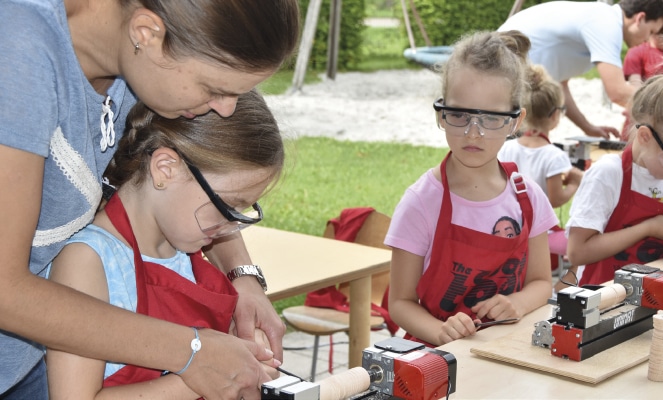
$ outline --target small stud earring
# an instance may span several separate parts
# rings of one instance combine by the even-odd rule
[[[157,183],[156,187],[160,189],[164,188],[164,184],[161,182]]]
[[[140,49],[140,43],[138,42],[136,42],[134,46],[134,54],[137,55]]]

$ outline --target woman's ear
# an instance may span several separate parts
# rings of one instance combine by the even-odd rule
[[[153,187],[158,190],[164,190],[178,175],[178,171],[182,164],[182,159],[176,151],[170,148],[160,147],[152,153],[150,161],[150,174],[152,179]]]
[[[162,19],[157,15],[148,9],[140,7],[134,11],[129,21],[129,32],[132,43],[137,49],[146,50],[152,47],[161,51],[163,40],[166,30]]]

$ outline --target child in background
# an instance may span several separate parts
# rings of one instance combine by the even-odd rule
[[[625,79],[631,84],[637,87],[641,86],[644,81],[652,76],[659,74],[663,71],[663,34],[659,33],[651,36],[648,41],[637,46],[629,49],[625,55],[623,69]],[[627,109],[623,112],[626,118],[621,134],[621,140],[628,141],[628,133],[630,129],[630,120]]]
[[[550,143],[549,132],[557,126],[564,112],[564,95],[561,85],[552,79],[541,65],[529,65],[527,73],[527,78],[529,85],[529,91],[524,97],[523,104],[527,112],[524,122],[524,133],[517,140],[508,140],[498,153],[498,159],[502,161],[509,161],[517,164],[520,172],[534,180],[543,190],[554,209],[567,203],[573,196],[579,186],[583,173],[580,169],[573,167],[567,154],[562,149]],[[560,226],[550,231],[548,238],[551,254],[566,254],[567,242],[564,231]]]
[[[646,80],[652,76],[659,74],[663,71],[663,34],[659,33],[650,37],[648,41],[628,50],[625,56],[623,69],[625,78],[632,84],[639,87]]]
[[[230,117],[220,117],[215,111],[195,118],[167,119],[156,114],[141,103],[135,105],[127,120],[127,130],[106,172],[109,182],[118,189],[91,224],[73,236],[52,264],[49,278],[121,308],[192,327],[196,338],[200,329],[211,328],[221,332],[232,332],[232,317],[238,295],[226,275],[204,259],[199,251],[219,238],[262,220],[262,211],[256,201],[280,175],[284,160],[283,144],[276,122],[261,96],[255,90],[239,96],[235,113]],[[198,399],[198,395],[190,390],[179,376],[195,359],[196,347],[193,340],[191,360],[179,371],[172,373],[93,359],[48,349],[47,362],[50,397],[56,400],[62,398],[92,399],[99,395],[109,398],[157,398]],[[264,378],[279,376],[275,369],[265,366]],[[243,367],[241,360],[228,360],[239,369]]]
[[[544,193],[533,181],[516,173],[515,164],[498,162],[497,154],[507,137],[515,132],[525,115],[521,100],[525,86],[525,67],[529,41],[520,31],[502,32],[479,32],[464,38],[454,46],[454,51],[442,70],[443,96],[434,103],[439,127],[445,132],[450,151],[440,165],[428,171],[406,191],[395,211],[385,242],[393,248],[389,300],[389,312],[395,322],[407,331],[406,337],[436,346],[473,334],[477,331],[475,324],[482,321],[519,318],[544,304],[552,289],[547,231],[557,223],[557,218]],[[509,217],[520,226],[511,226],[505,216]]]
[[[523,104],[527,112],[524,122],[524,133],[517,140],[508,140],[498,153],[498,160],[515,162],[519,168],[520,172],[534,180],[541,187],[548,197],[554,209],[565,204],[572,198],[580,183],[583,172],[577,168],[573,167],[567,154],[558,147],[552,144],[549,139],[549,132],[558,125],[564,111],[564,98],[561,85],[552,79],[541,65],[532,65],[528,67],[527,76],[530,87],[529,91],[524,97]]]
[[[633,97],[632,116],[634,125],[631,130],[629,143],[621,155],[607,154],[603,156],[587,170],[570,209],[570,218],[567,225],[569,239],[568,255],[573,265],[586,265],[577,269],[579,284],[601,284],[614,278],[614,272],[628,263],[644,264],[663,257],[663,138],[659,132],[663,132],[663,76],[654,76],[645,81]]]

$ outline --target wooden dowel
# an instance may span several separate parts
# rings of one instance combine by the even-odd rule
[[[368,373],[363,367],[356,367],[327,378],[319,382],[320,386],[320,400],[332,400],[347,399],[347,398],[365,391],[370,387],[370,378]]]
[[[605,286],[598,290],[601,295],[601,300],[599,305],[599,309],[602,310],[613,306],[623,302],[626,297],[626,290],[624,286],[620,284],[611,284],[613,285]]]

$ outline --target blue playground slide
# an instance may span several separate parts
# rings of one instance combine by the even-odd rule
[[[431,68],[436,64],[446,62],[451,55],[453,48],[450,46],[428,46],[426,47],[416,47],[415,49],[409,48],[405,49],[403,54],[405,58],[416,62],[426,67]]]

